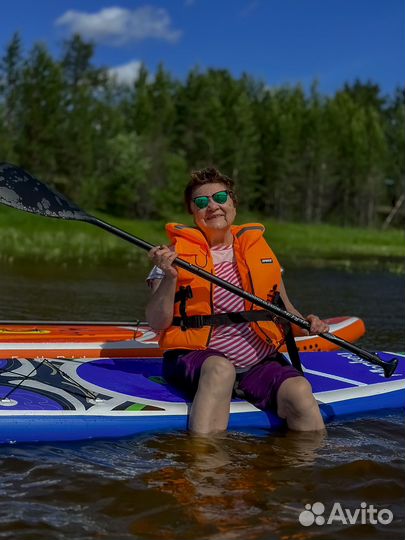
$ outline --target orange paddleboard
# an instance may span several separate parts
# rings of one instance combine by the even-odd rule
[[[87,358],[110,357],[160,357],[163,352],[158,346],[156,333],[144,322],[137,325],[126,324],[78,323],[80,322],[66,323],[51,322],[43,323],[38,321],[31,324],[23,323],[0,323],[0,358],[21,357],[42,357]],[[359,339],[365,332],[365,326],[362,320],[356,317],[343,316],[324,320],[330,325],[330,332],[347,341],[353,342]],[[338,349],[335,345],[317,336],[304,336],[295,338],[299,351],[329,351]]]

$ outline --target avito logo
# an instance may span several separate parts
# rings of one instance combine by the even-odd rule
[[[340,523],[343,525],[364,524],[376,524],[387,525],[391,523],[393,519],[393,513],[388,509],[378,509],[373,504],[369,505],[365,502],[361,503],[359,508],[352,510],[343,507],[339,502],[335,502],[329,515],[325,516],[325,507],[323,503],[319,502],[305,505],[305,510],[300,513],[299,518],[300,524],[307,527],[314,524],[321,526],[325,524]]]

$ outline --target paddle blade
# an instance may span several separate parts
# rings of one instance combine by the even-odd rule
[[[21,168],[8,163],[0,163],[0,203],[20,210],[37,214],[47,217],[59,218],[69,220],[86,220],[87,214],[74,204],[69,201],[62,195],[55,190],[43,183]]]

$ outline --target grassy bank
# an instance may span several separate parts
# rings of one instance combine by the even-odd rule
[[[122,264],[147,264],[145,252],[95,227],[82,223],[48,219],[0,207],[0,260],[11,263],[15,261],[55,262],[63,264],[97,264],[107,261],[115,260]],[[397,272],[404,272],[405,245],[403,232],[399,230],[384,231],[353,228],[344,228],[328,225],[313,225],[275,222],[271,220],[261,219],[266,227],[266,236],[283,265],[320,266],[343,267],[349,269],[385,268]],[[134,220],[126,220],[98,214],[99,217],[151,243],[165,243],[164,222],[152,221],[145,222]],[[251,216],[242,216],[239,222],[253,221]],[[178,221],[189,222],[189,216],[179,216]]]

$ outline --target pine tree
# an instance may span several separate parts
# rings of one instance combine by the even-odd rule
[[[404,192],[405,180],[405,155],[404,151],[405,145],[405,88],[397,88],[395,94],[390,101],[385,112],[385,129],[388,152],[386,169],[387,175],[384,184],[385,188],[381,198],[383,204],[386,203],[393,207]]]
[[[245,89],[241,87],[234,98],[227,116],[228,120],[228,133],[224,144],[227,149],[224,158],[226,166],[235,182],[239,195],[241,208],[250,209],[254,209],[257,198],[258,169],[259,153],[259,135],[254,121],[253,106]]]
[[[21,80],[23,63],[21,39],[18,33],[15,33],[6,48],[5,53],[0,62],[0,151],[4,158],[10,161],[17,161],[16,147],[20,134],[19,110],[21,102]]]
[[[132,92],[129,98],[128,108],[127,129],[130,131],[134,131],[140,135],[148,133],[152,124],[154,115],[153,107],[152,94],[150,83],[150,75],[146,67],[142,65],[139,71],[138,76],[134,84]]]
[[[51,58],[44,44],[35,44],[28,57],[21,72],[20,101],[17,116],[20,127],[20,133],[17,148],[20,164],[29,168],[46,177],[54,178],[58,170],[57,161],[58,151],[62,144],[61,126],[64,114],[62,106],[63,88],[63,80],[60,66]]]
[[[65,114],[63,122],[63,129],[65,138],[59,158],[62,173],[68,178],[72,180],[70,187],[72,194],[79,202],[87,198],[88,186],[94,176],[97,169],[96,157],[97,152],[96,145],[100,145],[100,134],[102,129],[108,129],[103,134],[105,141],[113,134],[108,132],[109,124],[100,122],[100,95],[108,80],[106,70],[93,67],[92,62],[94,51],[94,45],[84,41],[79,35],[75,35],[64,43],[62,58],[60,64],[62,68],[65,83],[65,87],[63,99]]]

